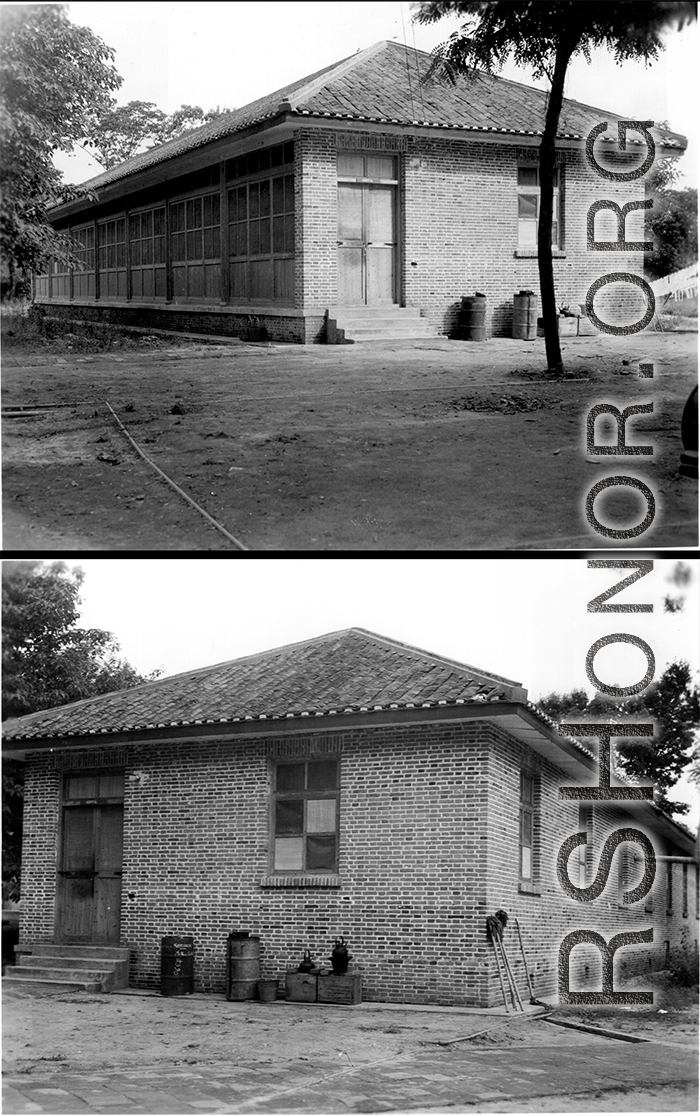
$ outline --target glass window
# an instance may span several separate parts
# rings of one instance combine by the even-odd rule
[[[536,250],[540,203],[539,168],[535,166],[520,166],[517,172],[518,248]],[[560,172],[556,169],[553,202],[552,248],[561,248],[560,237],[561,216],[560,211]]]
[[[531,883],[535,882],[536,859],[535,852],[536,786],[534,773],[521,772],[520,785],[520,864],[519,868],[521,880]]]
[[[273,871],[278,872],[310,872],[314,871],[337,872],[338,791],[339,759],[277,761],[274,771],[273,852]]]

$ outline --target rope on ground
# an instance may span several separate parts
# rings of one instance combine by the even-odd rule
[[[132,437],[107,400],[105,403],[122,432],[142,459],[146,461],[174,490],[192,506],[211,524],[240,550],[246,551],[250,549],[228,531],[216,520],[211,516],[144,453]]]

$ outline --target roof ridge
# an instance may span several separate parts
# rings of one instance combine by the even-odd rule
[[[514,686],[521,686],[522,683],[452,658],[428,651],[422,648],[375,633],[363,628],[354,627],[349,631],[354,631],[371,637],[378,642],[392,646],[400,650],[404,650],[428,659],[478,674]]]
[[[318,71],[315,75],[311,75],[307,83],[303,83],[294,91],[294,100],[297,102],[311,96],[324,86],[330,78],[335,78],[345,75],[359,63],[366,61],[382,50],[386,45],[388,41],[380,41],[349,56],[323,71]],[[294,110],[298,106],[289,98],[289,103]]]

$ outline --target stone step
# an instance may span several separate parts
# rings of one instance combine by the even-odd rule
[[[340,318],[335,320],[338,327],[343,329],[347,332],[351,330],[362,329],[389,329],[404,332],[432,332],[432,327],[426,319],[415,318],[407,319],[401,319],[379,316],[371,318],[349,316]]]
[[[26,955],[40,956],[93,958],[103,960],[129,960],[129,951],[128,947],[112,946],[97,946],[77,944],[56,944],[41,942],[37,943],[23,944],[17,947],[17,952]]]
[[[421,340],[431,338],[434,334],[426,332],[418,332],[414,330],[380,329],[372,329],[366,326],[360,329],[345,330],[345,341],[388,341],[393,340],[398,341]]]
[[[110,991],[115,985],[115,974],[113,970],[96,968],[89,969],[56,967],[51,964],[51,959],[46,959],[47,964],[30,966],[24,965],[16,966],[12,974],[13,978],[25,984],[30,984],[39,981],[51,981],[87,983],[96,985],[97,990]]]
[[[47,965],[53,968],[80,970],[84,969],[105,972],[115,972],[128,978],[128,961],[123,959],[67,956],[55,956],[47,954],[24,954],[19,956],[18,968],[29,969],[41,968]]]
[[[420,318],[420,307],[405,307],[389,305],[380,305],[378,306],[352,306],[330,307],[328,311],[328,316],[337,320],[346,317],[364,317],[368,318],[389,316],[397,318]]]
[[[27,992],[47,992],[56,993],[80,991],[94,993],[102,992],[101,982],[83,980],[73,981],[62,979],[42,979],[36,978],[31,980],[19,979],[15,975],[2,977],[2,983],[3,989],[12,988]]]

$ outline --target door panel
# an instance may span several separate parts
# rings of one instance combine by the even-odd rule
[[[393,187],[369,184],[338,183],[338,302],[345,305],[370,304],[393,304],[395,300],[396,218],[395,191]]]
[[[57,940],[68,943],[115,943],[119,941],[122,856],[123,809],[121,805],[95,805],[64,806],[62,856],[57,893]]]

